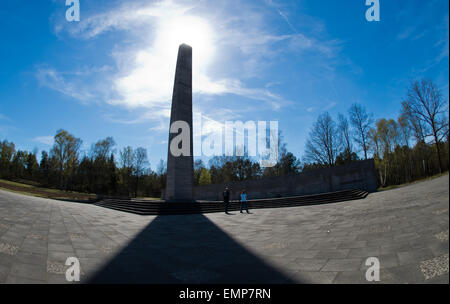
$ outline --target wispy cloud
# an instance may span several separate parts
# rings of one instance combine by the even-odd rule
[[[263,12],[247,8],[246,3],[242,1],[239,11],[227,4],[216,5],[192,1],[180,3],[168,0],[150,3],[142,1],[123,4],[107,11],[85,16],[79,23],[69,26],[65,23],[55,25],[55,30],[59,36],[68,33],[76,39],[87,40],[99,39],[104,33],[115,31],[123,32],[129,42],[109,52],[116,64],[116,69],[107,77],[109,92],[101,98],[111,105],[125,107],[131,110],[145,108],[153,114],[142,114],[130,120],[112,117],[108,119],[121,123],[139,123],[147,119],[151,120],[158,116],[164,118],[170,106],[177,48],[179,42],[177,32],[188,29],[182,34],[194,35],[193,82],[193,93],[205,97],[231,94],[262,102],[272,110],[277,110],[289,104],[288,100],[271,90],[270,86],[254,87],[248,85],[247,80],[251,78],[258,78],[267,73],[267,68],[276,56],[289,52],[310,52],[328,58],[334,57],[339,50],[338,41],[322,41],[297,31],[293,34],[281,35],[267,30]],[[69,81],[54,69],[42,68],[38,70],[37,76],[41,84],[79,100],[86,101],[93,98],[93,91]],[[287,15],[280,11],[280,15],[289,23]],[[201,14],[207,5],[208,15]],[[200,30],[200,35],[194,32]]]
[[[10,122],[12,121],[10,118],[1,113],[0,114],[0,120],[2,120]]]
[[[449,16],[447,15],[439,27],[439,31],[442,35],[440,40],[434,46],[441,50],[439,54],[434,61],[439,62],[443,59],[449,57]]]
[[[108,11],[90,15],[74,25],[69,27],[66,23],[61,23],[55,24],[55,32],[58,34],[65,30],[71,33],[72,35],[81,37],[85,39],[93,38],[108,31],[118,30],[129,31],[134,31],[142,29],[142,27],[151,26],[160,18],[169,18],[174,15],[182,15],[191,9],[193,6],[184,5],[180,5],[170,0],[160,1],[150,4],[147,2],[142,1],[126,2]]]
[[[129,125],[140,124],[149,121],[160,121],[161,118],[166,119],[170,117],[170,109],[166,108],[161,108],[159,109],[155,109],[143,111],[137,114],[133,111],[130,112],[130,118],[124,117],[123,116],[117,117],[117,115],[109,114],[104,114],[103,117],[107,120],[116,123],[120,124]]]
[[[416,29],[416,26],[411,26],[409,27],[408,27],[402,31],[398,33],[397,38],[397,40],[401,40],[406,39],[412,35]]]
[[[32,139],[34,140],[32,141],[37,142],[48,146],[52,146],[54,142],[54,137],[52,136],[39,136]]]
[[[288,16],[285,12],[281,10],[280,5],[280,4],[273,2],[275,1],[269,0],[265,0],[266,5],[275,9],[275,10],[279,15],[286,23],[291,29],[293,32],[298,33],[296,28],[294,26],[290,21]]]
[[[68,82],[60,72],[53,68],[45,67],[38,67],[36,73],[36,77],[38,80],[40,85],[44,86],[83,102],[87,102],[92,99],[94,95],[80,86],[78,86],[71,82]]]
[[[331,102],[327,104],[323,109],[325,111],[331,110],[333,108],[337,105],[337,102]]]
[[[440,23],[435,29],[438,38],[435,43],[430,45],[430,49],[434,49],[436,55],[432,58],[424,62],[424,66],[420,68],[412,68],[412,75],[419,75],[425,73],[439,64],[445,59],[448,59],[449,55],[449,19],[448,14]]]

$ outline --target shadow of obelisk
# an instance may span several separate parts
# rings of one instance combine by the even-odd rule
[[[192,48],[185,44],[179,46],[175,76],[172,101],[168,149],[167,172],[167,177],[165,199],[168,202],[193,202],[193,146],[192,113]],[[180,151],[185,151],[181,154],[180,155]]]

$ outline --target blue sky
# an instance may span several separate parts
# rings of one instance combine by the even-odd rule
[[[339,112],[345,113],[354,101],[365,105],[375,118],[396,118],[407,86],[411,80],[426,77],[434,80],[448,99],[449,72],[448,67],[448,0],[380,0],[381,22],[367,22],[365,0],[338,1],[332,0],[266,1],[140,1],[80,0],[81,22],[67,22],[65,0],[32,1],[3,0],[0,5],[0,138],[15,142],[18,149],[49,149],[57,129],[64,128],[84,141],[83,150],[87,151],[93,142],[112,135],[119,149],[127,145],[146,147],[152,168],[156,167],[160,159],[166,160],[170,105],[177,48],[178,44],[185,42],[192,44],[194,55],[193,96],[194,112],[204,115],[212,129],[226,120],[278,120],[289,150],[301,158],[310,127],[320,113],[328,110],[335,118]]]

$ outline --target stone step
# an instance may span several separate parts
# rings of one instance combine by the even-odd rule
[[[113,205],[127,207],[141,208],[145,209],[154,208],[160,208],[166,206],[172,208],[184,208],[194,206],[200,206],[203,208],[215,208],[219,206],[223,205],[223,202],[205,203],[202,202],[198,203],[188,204],[190,203],[176,203],[178,204],[170,203],[163,203],[159,202],[147,203],[138,203],[127,201],[118,201],[110,200],[106,202],[104,201],[97,203],[100,205]],[[351,195],[345,195],[322,197],[316,199],[312,198],[304,199],[297,199],[288,201],[282,200],[278,201],[277,199],[266,201],[249,201],[249,206],[258,207],[269,207],[275,204],[275,206],[284,205],[288,205],[302,203],[300,204],[315,203],[315,204],[319,203],[331,201],[338,201],[349,197],[356,198],[364,198],[364,196],[360,194],[355,194]],[[231,203],[240,203],[234,201]]]
[[[315,195],[302,196],[278,198],[249,200],[249,202],[259,202],[263,203],[274,202],[287,202],[303,200],[316,200],[325,198],[338,197],[346,197],[350,195],[355,196],[361,196],[365,195],[366,191],[354,190],[348,190],[350,191],[338,192],[334,192],[325,194]],[[140,205],[146,206],[148,205],[166,203],[163,201],[142,201],[131,199],[133,200],[113,199],[104,199],[100,202],[123,202],[121,203]],[[219,203],[221,201],[197,201],[204,205],[213,205]],[[173,206],[178,205],[183,206],[187,203],[183,203],[169,203]]]
[[[216,202],[212,204],[206,203],[186,203],[182,204],[164,203],[137,204],[130,202],[120,202],[110,201],[108,202],[99,202],[98,205],[112,205],[125,207],[132,208],[142,209],[163,208],[165,207],[173,209],[186,208],[190,208],[200,206],[203,208],[216,208],[219,206],[223,206],[223,202]],[[256,207],[263,207],[280,206],[296,204],[306,204],[310,203],[315,204],[324,203],[332,201],[337,201],[344,200],[348,198],[365,198],[360,195],[352,195],[348,196],[336,196],[323,198],[302,200],[282,201],[279,202],[275,201],[267,201],[263,202],[255,201],[248,201],[249,206]],[[230,204],[239,204],[239,202],[234,201]]]
[[[162,201],[151,201],[115,199],[105,199],[96,203],[95,205],[120,211],[144,215],[158,215],[181,214],[194,214],[224,212],[224,202],[209,202],[205,201],[193,203],[166,203]],[[351,200],[364,199],[369,193],[358,189],[312,195],[280,198],[253,200],[248,201],[248,207],[251,209],[276,208],[292,207],[331,203],[342,202]],[[240,205],[239,201],[231,201],[229,207],[229,211],[235,211],[240,209]]]
[[[325,198],[336,197],[340,196],[343,197],[347,197],[349,194],[357,196],[362,196],[368,192],[360,190],[345,190],[347,191],[334,192],[330,193],[313,195],[301,196],[278,198],[265,199],[249,200],[249,202],[260,202],[264,203],[274,201],[278,203],[283,202],[288,202],[302,200],[312,199],[316,201],[321,198]],[[148,201],[132,199],[103,199],[102,202],[119,202],[127,204],[141,205],[146,206],[154,204],[166,203],[163,201]],[[221,201],[198,201],[204,205],[215,205]],[[187,203],[171,203],[172,206],[181,205],[179,206],[183,206]]]

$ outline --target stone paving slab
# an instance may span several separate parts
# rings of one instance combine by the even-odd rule
[[[234,212],[230,215],[220,214],[169,216],[140,216],[91,205],[36,198],[0,191],[0,283],[40,283],[65,284],[66,261],[67,257],[78,257],[81,268],[81,283],[338,283],[368,283],[365,277],[368,266],[364,263],[368,257],[377,257],[380,262],[380,283],[449,283],[448,261],[449,257],[449,178],[445,176],[433,180],[370,195],[363,200],[324,205],[254,210],[251,215]]]

